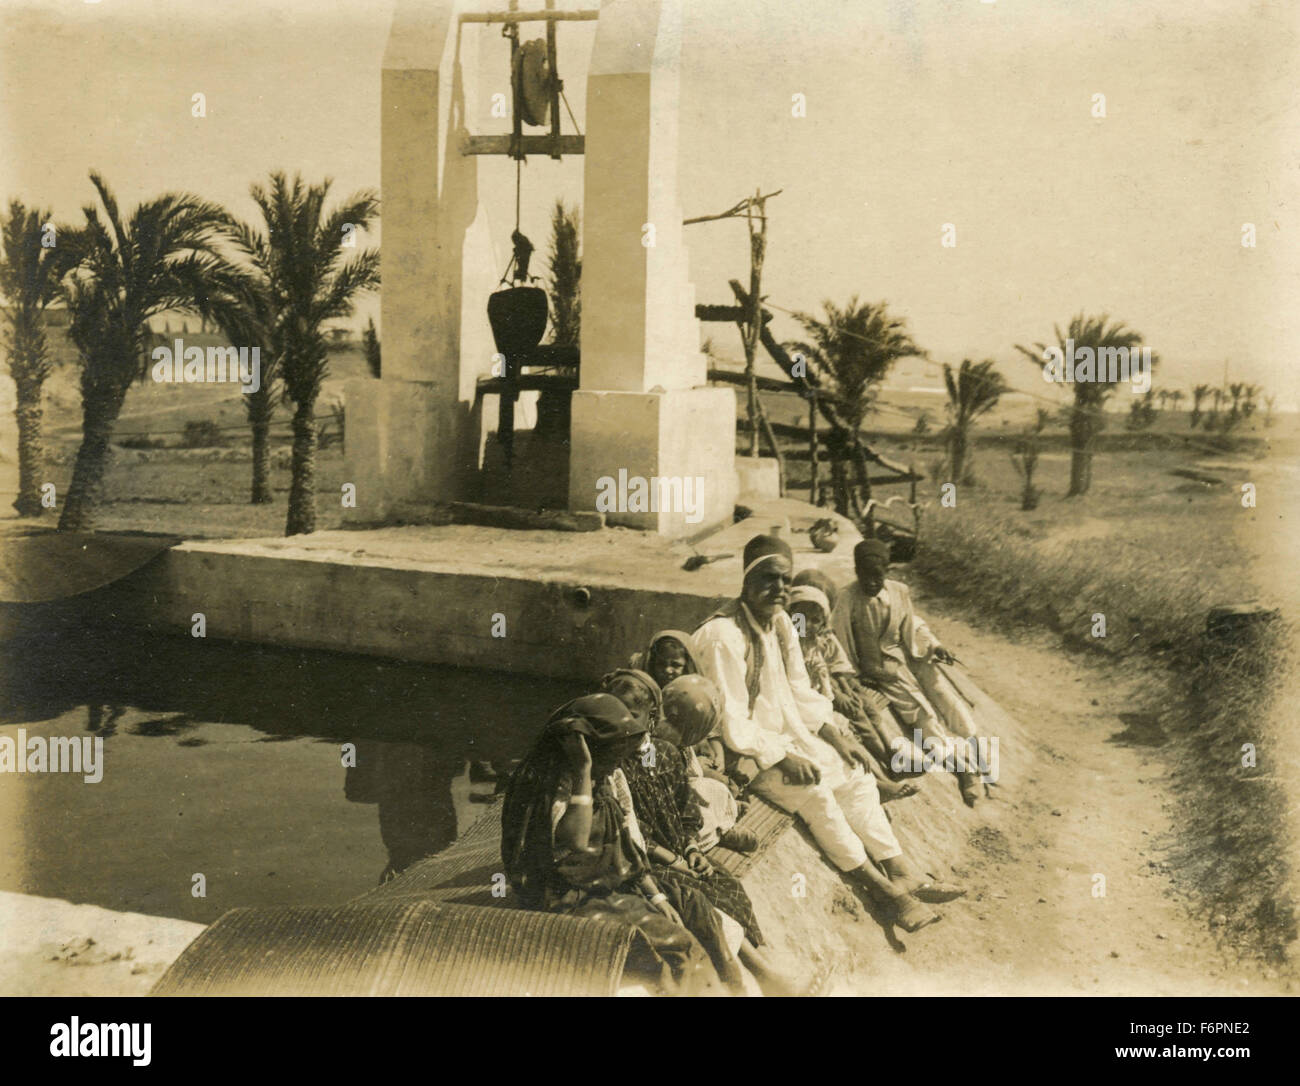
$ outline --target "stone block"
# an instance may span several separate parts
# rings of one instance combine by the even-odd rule
[[[654,531],[671,536],[692,536],[731,520],[736,498],[734,443],[735,397],[730,388],[705,387],[644,393],[578,390],[572,400],[569,506],[571,510],[606,512],[608,523]]]

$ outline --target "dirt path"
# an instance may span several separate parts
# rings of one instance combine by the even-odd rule
[[[908,939],[905,951],[872,957],[882,987],[891,994],[1269,994],[1287,991],[1285,982],[1228,958],[1178,897],[1165,867],[1173,807],[1160,748],[1119,720],[1131,703],[1132,680],[1065,654],[1047,639],[1018,643],[944,613],[934,599],[921,604],[949,648],[968,665],[980,684],[1023,728],[1025,739],[1004,753],[1004,785],[962,824],[968,834],[961,867],[972,890],[967,899],[944,906],[944,922]]]

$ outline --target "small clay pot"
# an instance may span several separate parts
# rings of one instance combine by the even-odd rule
[[[829,553],[835,550],[838,542],[838,526],[834,521],[828,518],[823,518],[814,523],[809,532],[810,540],[817,550],[824,553]]]

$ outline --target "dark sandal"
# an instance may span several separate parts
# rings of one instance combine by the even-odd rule
[[[918,899],[909,894],[898,901],[895,922],[906,931],[910,933],[937,922],[941,919],[941,915],[930,908]]]
[[[733,827],[721,835],[718,842],[719,846],[737,852],[748,853],[756,850],[759,843],[757,836],[751,831],[738,829]]]
[[[965,896],[967,889],[940,882],[928,882],[911,890],[911,894],[920,901],[934,904],[950,901]]]

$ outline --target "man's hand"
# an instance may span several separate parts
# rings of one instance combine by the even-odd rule
[[[742,788],[748,786],[761,771],[756,760],[746,756],[739,759],[731,772]]]
[[[846,736],[832,726],[828,726],[823,730],[822,737],[841,757],[850,766],[859,765],[865,770],[870,772],[870,762],[868,753],[860,741],[855,738]]]
[[[940,645],[933,647],[932,654],[937,662],[944,664],[952,664],[956,663],[956,659],[947,649]]]
[[[820,772],[815,763],[798,755],[790,754],[776,765],[782,772],[786,783],[802,786],[817,785],[820,781]]]
[[[869,753],[860,741],[856,739],[846,740],[847,753],[846,758],[850,765],[859,764],[866,772],[871,773],[871,762]]]

